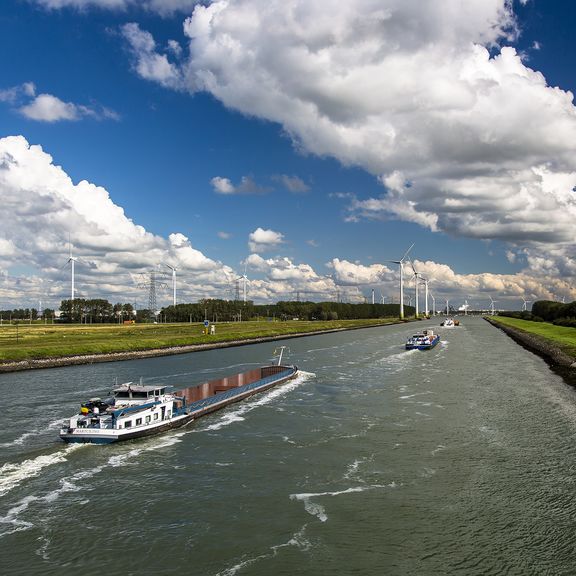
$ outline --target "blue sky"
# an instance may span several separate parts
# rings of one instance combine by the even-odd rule
[[[141,276],[168,263],[178,268],[178,300],[185,302],[204,297],[231,297],[235,278],[247,268],[250,298],[262,302],[293,298],[296,292],[313,300],[333,299],[338,291],[351,301],[360,301],[374,289],[378,297],[397,298],[398,268],[389,263],[415,242],[411,255],[417,268],[433,280],[430,286],[438,296],[484,303],[492,296],[512,308],[521,307],[521,299],[576,298],[574,252],[576,114],[568,91],[574,91],[572,25],[576,20],[576,8],[569,0],[510,2],[503,0],[446,1],[354,0],[343,6],[331,0],[194,2],[190,0],[6,0],[0,18],[2,65],[0,88],[0,188],[6,223],[0,230],[0,307],[52,305],[69,296],[68,237],[78,259],[75,295],[146,304],[146,293],[137,285]],[[170,303],[170,290],[160,295],[161,304]]]

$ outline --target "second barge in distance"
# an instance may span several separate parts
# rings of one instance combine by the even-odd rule
[[[60,430],[60,438],[69,443],[83,443],[106,444],[155,434],[185,425],[198,418],[296,377],[299,369],[292,365],[281,365],[282,357],[285,347],[281,347],[277,364],[264,366],[220,379],[210,381],[173,392],[166,392],[166,386],[125,383],[113,390],[113,396],[103,401],[96,398],[82,404],[79,414],[72,416]]]

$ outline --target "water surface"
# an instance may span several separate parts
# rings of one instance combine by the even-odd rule
[[[576,527],[574,444],[576,432],[576,394],[546,364],[481,319],[463,318],[460,328],[439,328],[439,321],[421,322],[417,328],[434,327],[442,336],[441,344],[431,351],[404,351],[402,345],[414,325],[389,326],[289,340],[291,358],[303,371],[298,379],[203,419],[186,428],[155,437],[107,446],[65,445],[58,440],[58,425],[88,397],[105,396],[117,381],[139,380],[184,386],[242,370],[268,360],[275,344],[262,344],[176,356],[0,375],[0,551],[4,574],[51,575],[85,574],[242,575],[481,575],[574,574],[576,555],[572,536]]]

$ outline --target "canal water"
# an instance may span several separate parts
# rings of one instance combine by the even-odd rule
[[[270,343],[177,356],[0,375],[0,570],[3,575],[70,575],[74,574],[243,576],[298,575],[571,575],[575,573],[576,487],[576,393],[537,358],[480,318],[463,317],[460,328],[440,328],[436,319],[417,325],[438,329],[442,342],[432,351],[404,351],[403,344],[416,325],[390,326],[288,340],[292,360],[303,372],[297,379],[183,428],[155,437],[107,446],[66,446],[58,440],[58,425],[89,397],[106,396],[116,381],[139,380],[184,386],[241,370],[268,360],[275,345]]]

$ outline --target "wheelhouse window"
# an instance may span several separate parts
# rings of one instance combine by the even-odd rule
[[[125,428],[129,428],[132,427],[132,421],[126,421],[124,425]]]
[[[137,418],[135,424],[137,426],[141,425],[142,423],[142,418]]]

